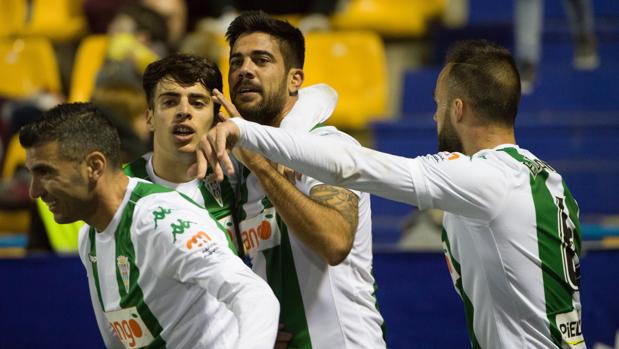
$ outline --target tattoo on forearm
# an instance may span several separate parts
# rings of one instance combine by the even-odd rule
[[[356,228],[358,221],[358,198],[355,194],[348,190],[343,188],[323,184],[313,187],[310,193],[310,197],[315,201],[323,205],[337,210],[352,227]]]

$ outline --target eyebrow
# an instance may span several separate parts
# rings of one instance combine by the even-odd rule
[[[264,50],[253,50],[255,51],[251,51],[250,55],[252,56],[257,55],[264,55],[269,56],[269,57],[274,59],[275,57],[271,52]],[[232,54],[230,57],[230,59],[235,58],[242,56],[244,56],[240,53],[239,52]]]
[[[30,173],[40,172],[46,170],[51,171],[55,170],[55,168],[49,165],[45,164],[36,164],[31,168],[30,169],[27,165],[26,168]]]
[[[174,92],[163,92],[156,98],[169,97],[180,97],[181,95],[180,93]],[[209,99],[210,97],[208,95],[200,93],[190,93],[189,96],[189,98],[198,98]]]

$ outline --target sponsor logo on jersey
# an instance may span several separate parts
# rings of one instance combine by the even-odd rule
[[[444,152],[445,151],[434,154],[428,155],[428,157],[430,157],[436,161],[437,162],[447,161],[459,159],[461,155],[460,153],[456,153]]]
[[[125,290],[126,293],[130,292],[129,291],[130,269],[129,260],[127,256],[126,256],[121,255],[117,257],[117,264],[123,283]]]
[[[539,159],[532,159],[524,158],[522,162],[529,170],[534,178],[540,173],[544,171],[545,170],[548,172],[556,172],[553,168],[543,161]]]
[[[147,346],[152,343],[154,339],[151,333],[141,318],[135,306],[127,309],[122,309],[115,311],[105,312],[106,317],[119,340],[122,342],[125,348],[141,348]]]
[[[221,207],[223,207],[223,203],[222,192],[220,184],[215,178],[214,176],[208,176],[204,181],[205,186],[208,191],[213,197],[219,205]]]
[[[187,250],[191,250],[195,248],[199,248],[206,247],[209,242],[213,239],[206,233],[202,231],[200,231],[187,240],[186,244]]]
[[[184,233],[186,229],[190,227],[192,225],[190,224],[195,224],[195,222],[187,221],[188,220],[177,219],[177,223],[171,223],[170,227],[172,228],[173,242],[174,243],[176,243],[176,236]]]
[[[564,343],[563,348],[578,349],[585,348],[585,344],[582,332],[580,313],[576,310],[573,311],[556,315],[556,324],[562,337]]]
[[[447,160],[455,160],[459,158],[460,158],[460,154],[458,153],[451,153],[447,158]]]
[[[155,223],[155,227],[156,229],[158,225],[158,221],[161,220],[165,219],[166,215],[170,213],[171,213],[171,209],[166,209],[160,206],[159,205],[159,210],[152,211]]]
[[[275,208],[269,208],[263,210],[257,217],[243,221],[240,225],[242,242],[246,252],[251,255],[256,253],[279,245],[281,240],[281,236],[277,226]]]

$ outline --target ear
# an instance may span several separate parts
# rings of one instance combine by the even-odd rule
[[[149,131],[154,132],[155,128],[153,124],[153,110],[150,108],[148,108],[146,112],[146,122]]]
[[[452,103],[452,113],[454,118],[453,121],[457,122],[461,122],[464,115],[464,102],[463,100],[459,98],[455,98]]]
[[[107,168],[107,158],[100,151],[94,151],[86,156],[85,161],[87,168],[88,175],[88,179],[93,182],[97,182]]]
[[[304,73],[302,69],[297,68],[293,68],[289,70],[288,79],[288,89],[289,95],[293,96],[297,95],[298,91],[301,87],[303,83],[304,79]]]

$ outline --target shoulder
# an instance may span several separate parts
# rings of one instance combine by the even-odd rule
[[[319,124],[315,126],[311,131],[310,129],[310,134],[322,137],[327,137],[351,144],[360,145],[360,144],[355,138],[333,126]]]
[[[141,157],[130,163],[124,165],[123,170],[126,175],[131,177],[135,177],[144,179],[148,179],[147,166],[148,161],[152,155],[152,153],[146,153]]]
[[[90,250],[91,243],[90,240],[89,232],[91,228],[88,224],[84,224],[80,229],[78,233],[78,251],[81,261],[85,266],[88,261],[88,257]]]

